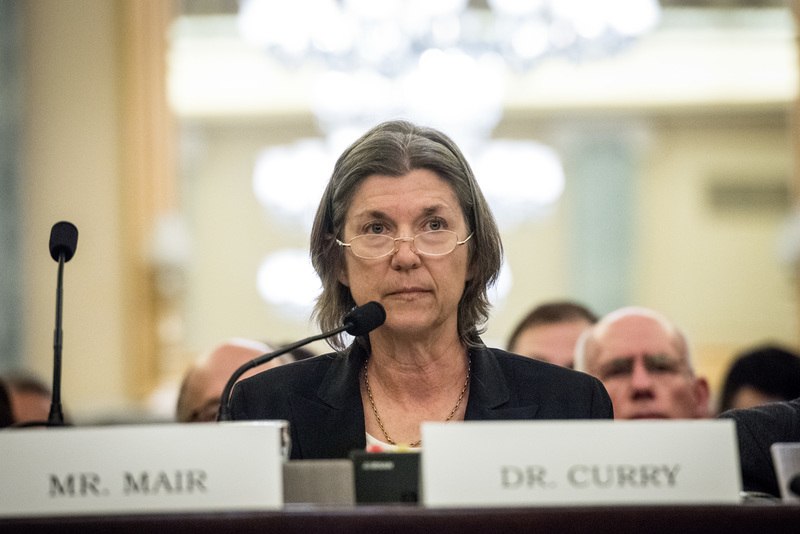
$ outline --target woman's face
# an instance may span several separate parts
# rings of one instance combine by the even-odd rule
[[[357,306],[373,300],[381,303],[386,310],[387,318],[382,328],[395,334],[424,335],[451,329],[457,334],[457,307],[469,275],[469,243],[457,246],[451,253],[440,256],[430,256],[414,253],[411,241],[397,241],[395,254],[376,259],[357,258],[351,251],[345,251],[345,267],[339,277],[340,282],[349,287]],[[394,237],[412,237],[431,230],[450,230],[456,233],[459,241],[467,239],[468,231],[461,208],[451,187],[432,171],[419,169],[399,178],[379,175],[371,175],[359,186],[346,215],[342,241],[347,243],[356,236],[367,234],[382,234]]]

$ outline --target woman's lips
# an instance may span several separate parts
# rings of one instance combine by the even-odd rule
[[[387,296],[412,296],[428,292],[425,289],[417,287],[411,287],[409,288],[403,288],[390,292]]]

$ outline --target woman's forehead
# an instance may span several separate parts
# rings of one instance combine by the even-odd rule
[[[400,216],[409,216],[420,217],[434,215],[462,215],[461,206],[453,189],[447,182],[431,171],[425,170],[416,170],[399,177],[379,175],[372,175],[366,178],[355,191],[347,215],[348,219],[363,217],[392,218]]]

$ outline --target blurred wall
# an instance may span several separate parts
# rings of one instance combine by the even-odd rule
[[[21,6],[16,1],[0,0],[0,252],[0,339],[0,371],[18,366],[22,358],[22,293],[20,285],[21,261],[21,238],[19,229],[20,199],[19,186],[21,170],[20,141],[18,133],[21,127],[22,116],[21,103],[22,95],[20,50],[21,46]]]
[[[62,397],[67,410],[75,414],[111,409],[128,405],[124,373],[123,286],[121,256],[125,243],[121,236],[120,153],[119,40],[117,30],[117,2],[98,0],[38,0],[23,3],[24,68],[23,175],[21,186],[21,228],[23,242],[24,348],[27,367],[49,382],[52,372],[57,264],[49,257],[48,244],[51,225],[60,220],[72,221],[80,231],[75,257],[65,265],[64,286]]]

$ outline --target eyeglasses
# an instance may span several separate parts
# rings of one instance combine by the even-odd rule
[[[457,233],[447,230],[435,230],[418,234],[413,237],[402,237],[394,238],[388,235],[376,234],[365,234],[357,236],[351,239],[350,243],[345,243],[337,239],[337,243],[341,246],[349,248],[355,256],[364,259],[376,259],[395,254],[398,250],[397,241],[411,241],[412,250],[419,254],[430,256],[442,256],[450,253],[458,246],[466,243],[475,233],[471,233],[464,241],[459,241]]]

